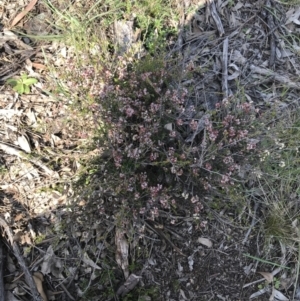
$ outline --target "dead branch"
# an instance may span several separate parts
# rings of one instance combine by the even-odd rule
[[[3,247],[1,239],[0,240],[0,301],[5,301],[5,293],[4,289],[3,274],[3,264],[4,260]]]
[[[30,288],[32,295],[34,301],[43,301],[43,300],[38,291],[32,276],[28,269],[24,260],[22,256],[21,255],[19,248],[17,244],[14,240],[12,231],[8,225],[5,220],[0,217],[0,224],[3,228],[13,249],[13,252],[18,261],[18,262],[22,269],[24,273],[25,277],[25,279]]]

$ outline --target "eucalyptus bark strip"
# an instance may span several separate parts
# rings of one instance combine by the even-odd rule
[[[226,37],[223,44],[223,48],[222,67],[222,86],[223,98],[227,98],[228,96],[228,37]]]
[[[217,12],[216,6],[214,1],[213,0],[209,1],[211,2],[210,6],[211,10],[211,15],[216,25],[219,32],[220,36],[223,36],[225,32],[223,27],[222,22]]]

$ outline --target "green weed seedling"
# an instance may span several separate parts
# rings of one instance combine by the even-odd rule
[[[35,78],[28,78],[26,74],[22,74],[20,78],[18,79],[12,78],[7,80],[7,85],[8,83],[11,87],[12,85],[13,90],[20,94],[29,94],[30,92],[30,88],[32,85],[37,83],[37,79]]]

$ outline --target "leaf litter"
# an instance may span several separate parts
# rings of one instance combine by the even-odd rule
[[[99,255],[103,260],[108,253],[109,246],[115,246],[115,259],[123,274],[120,278],[124,282],[116,291],[117,295],[125,296],[140,283],[158,285],[165,300],[196,300],[214,298],[225,300],[232,300],[261,295],[253,293],[254,288],[241,292],[240,285],[246,279],[254,277],[255,267],[245,274],[243,268],[249,265],[249,260],[245,260],[241,253],[255,252],[254,241],[251,236],[246,244],[240,245],[243,230],[236,230],[232,224],[214,223],[213,227],[203,230],[205,238],[202,238],[186,216],[180,229],[176,229],[185,239],[184,244],[173,234],[172,243],[168,243],[169,237],[161,237],[158,231],[149,231],[149,235],[153,241],[151,248],[151,264],[144,267],[141,275],[129,272],[129,262],[133,252],[130,248],[126,230],[116,227],[113,240],[112,227],[107,233],[98,225],[111,220],[96,222],[100,219],[92,213],[93,223],[91,245],[86,251],[76,244],[79,240],[84,241],[83,232],[92,230],[79,220],[77,234],[63,235],[58,231],[54,231],[50,224],[56,224],[58,229],[67,214],[68,196],[72,195],[72,187],[62,186],[62,193],[50,188],[65,178],[74,176],[73,164],[78,164],[79,158],[74,154],[74,162],[68,162],[69,155],[78,143],[77,129],[74,124],[66,125],[65,118],[71,113],[76,119],[76,112],[69,112],[68,99],[55,99],[45,93],[47,87],[40,82],[33,89],[31,95],[19,95],[5,91],[0,95],[0,146],[7,171],[7,175],[1,175],[1,186],[4,196],[1,206],[13,222],[8,224],[15,229],[17,224],[23,231],[15,232],[16,239],[24,248],[29,248],[28,265],[37,260],[36,269],[40,269],[44,275],[33,273],[33,279],[44,301],[48,298],[43,288],[44,277],[53,277],[52,288],[53,292],[61,279],[67,280],[69,285],[75,293],[79,274],[90,274],[90,282],[93,282],[91,269],[102,271],[106,269],[105,265],[94,256],[96,242],[105,244]],[[261,86],[274,81],[295,90],[300,89],[295,77],[300,72],[298,59],[299,45],[288,45],[286,40],[282,37],[284,30],[297,33],[299,22],[299,6],[286,11],[280,4],[272,3],[284,17],[286,29],[279,24],[272,29],[279,42],[275,48],[263,47],[270,32],[263,32],[261,18],[258,13],[263,7],[261,1],[234,1],[234,6],[229,8],[230,1],[206,1],[188,21],[190,26],[181,33],[185,43],[178,48],[182,59],[183,70],[192,66],[205,70],[208,62],[212,62],[212,68],[207,70],[204,76],[196,77],[184,82],[187,87],[192,87],[197,97],[207,100],[199,105],[206,110],[211,108],[221,99],[218,95],[222,88],[221,84],[216,83],[215,76],[217,72],[222,73],[222,56],[224,39],[228,38],[228,49],[225,55],[228,59],[227,87],[222,87],[230,93],[236,89],[234,80],[238,78],[250,100],[264,105],[267,98],[274,102],[272,95],[263,95]],[[21,63],[30,75],[43,80],[44,60],[33,58],[39,51],[26,44],[14,33],[9,29],[5,29],[0,35],[0,45],[5,48],[5,54],[0,57],[0,79],[2,81],[17,75]],[[135,43],[131,23],[121,21],[115,24],[115,31],[126,32],[126,40],[122,40],[119,34],[115,36],[123,53],[130,43]],[[72,51],[54,43],[48,46],[56,58],[55,65],[63,65],[67,57],[72,55]],[[36,1],[31,1],[27,8],[17,16],[10,12],[11,26],[21,23],[29,9],[33,9]],[[288,300],[283,293],[273,287],[260,290],[261,294],[270,294],[270,298],[281,300]],[[175,283],[164,284],[165,280],[171,278],[172,269],[179,272],[180,289],[176,291],[169,288]],[[46,236],[39,242],[43,245],[43,253],[31,248],[41,234]],[[80,266],[75,267],[70,258],[81,254],[82,261]],[[53,249],[52,245],[47,245],[47,239],[56,240],[64,246]],[[270,284],[273,280],[273,274],[266,272],[259,272]],[[269,59],[273,52],[279,63],[274,70]],[[16,273],[17,265],[11,258],[9,268],[12,273]],[[186,254],[190,255],[186,258],[174,250],[177,245]],[[64,266],[73,271],[67,278],[63,276]],[[65,295],[74,300],[68,289],[61,287]],[[11,291],[7,291],[7,300],[16,300]],[[57,253],[66,255],[64,264],[58,258]],[[10,3],[6,10],[15,11],[15,3]],[[291,91],[287,96],[290,102],[294,102]],[[9,51],[15,47],[20,50],[19,54]],[[254,41],[259,41],[261,47],[253,47]],[[32,157],[32,152],[40,155]],[[33,229],[28,226],[33,221]],[[5,65],[5,61],[14,62]],[[55,162],[57,157],[62,162]],[[73,244],[67,243],[69,239]],[[85,124],[78,126],[83,128]]]

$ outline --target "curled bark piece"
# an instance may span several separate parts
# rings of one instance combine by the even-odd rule
[[[273,77],[275,81],[277,81],[289,88],[293,88],[299,90],[300,88],[300,87],[299,83],[296,83],[290,80],[287,76],[283,75],[281,75],[269,69],[258,67],[254,65],[251,65],[250,68],[253,73],[256,73],[261,75]]]

